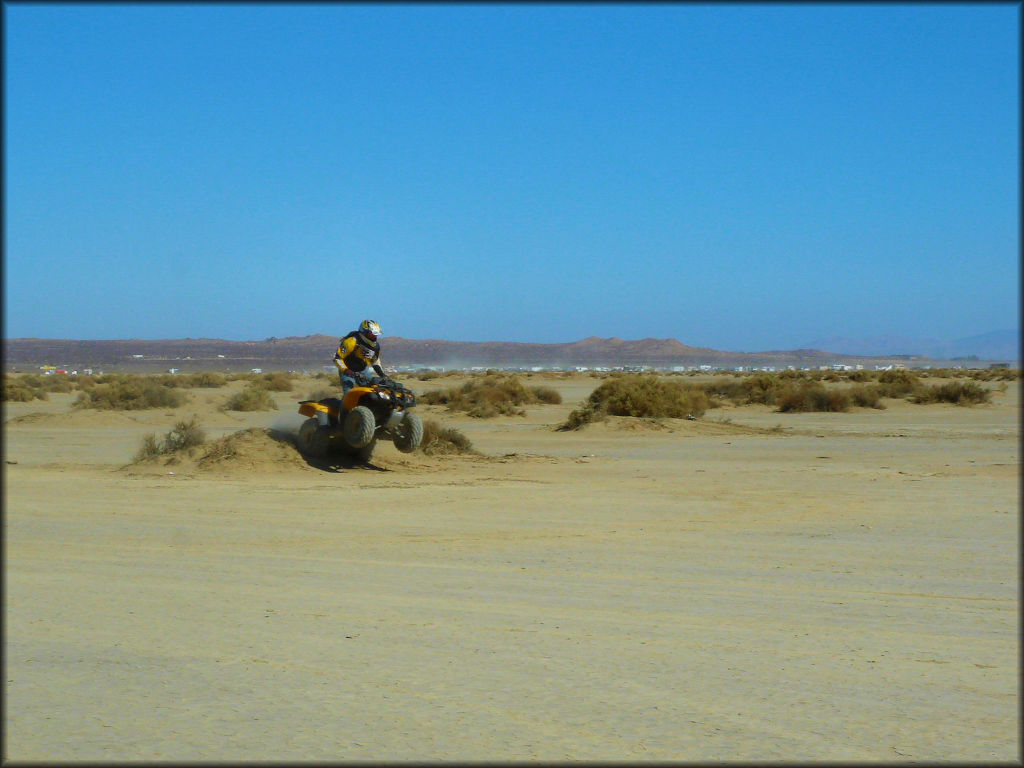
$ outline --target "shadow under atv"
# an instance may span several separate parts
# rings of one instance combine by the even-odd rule
[[[375,464],[370,461],[365,461],[356,456],[343,451],[329,451],[326,455],[319,457],[311,457],[300,454],[309,466],[327,472],[339,472],[343,470],[360,469],[387,472],[393,471]]]
[[[318,457],[307,456],[299,449],[296,443],[296,437],[292,431],[272,429],[271,434],[273,438],[294,448],[299,455],[310,467],[323,471],[336,473],[344,470],[359,469],[386,472],[393,471],[375,464],[371,461],[366,461],[354,454],[341,449],[329,449],[325,455]]]

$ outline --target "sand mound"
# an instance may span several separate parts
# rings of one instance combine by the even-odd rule
[[[662,420],[645,417],[635,417],[609,416],[607,419],[607,425],[610,429],[628,431],[675,431],[668,420]]]
[[[238,469],[249,471],[260,471],[274,469],[296,469],[309,470],[309,466],[288,435],[265,428],[249,428],[226,436],[204,447],[196,462],[196,468],[201,471],[220,471]]]
[[[165,473],[172,471],[177,474],[208,473],[230,474],[235,473],[249,474],[288,471],[311,471],[310,465],[297,450],[289,434],[265,428],[248,428],[196,447],[135,462],[123,468],[126,472],[146,474],[156,472]]]

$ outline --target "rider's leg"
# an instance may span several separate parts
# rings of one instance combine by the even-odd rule
[[[348,376],[340,372],[339,373],[340,380],[343,392],[343,397],[356,384],[355,380],[352,376]]]

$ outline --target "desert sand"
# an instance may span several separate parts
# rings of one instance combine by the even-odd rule
[[[4,758],[9,761],[204,760],[825,761],[1019,761],[1019,382],[981,406],[919,405],[889,399],[885,410],[783,415],[761,406],[713,409],[696,421],[615,419],[571,433],[553,429],[599,382],[591,376],[537,377],[529,380],[559,389],[563,404],[528,406],[526,417],[472,418],[427,405],[419,412],[464,432],[481,456],[406,455],[380,445],[370,466],[315,467],[263,430],[293,430],[301,421],[295,403],[313,384],[275,395],[276,412],[234,413],[217,409],[232,389],[191,390],[192,402],[174,411],[71,411],[72,394],[4,406],[5,618]],[[142,438],[195,414],[212,440],[255,428],[223,462],[131,465]],[[407,379],[418,393],[439,385]]]

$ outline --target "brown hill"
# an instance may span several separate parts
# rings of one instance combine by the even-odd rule
[[[483,367],[592,367],[645,366],[663,367],[709,365],[717,367],[750,366],[813,366],[854,361],[874,363],[888,358],[867,358],[810,350],[778,351],[748,353],[724,351],[685,345],[674,339],[649,338],[638,340],[591,337],[570,343],[468,342],[388,337],[383,342],[383,361],[388,365],[456,368]],[[45,364],[75,369],[158,371],[174,367],[183,371],[210,370],[238,371],[258,367],[268,370],[333,370],[332,359],[339,338],[317,334],[302,337],[270,338],[259,341],[235,341],[214,338],[91,340],[22,338],[4,339],[5,369],[28,370]]]

